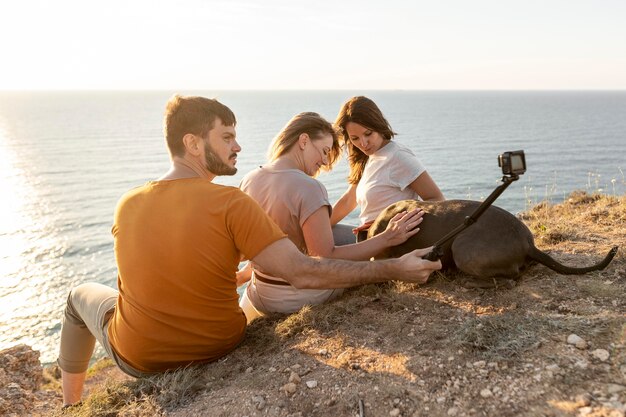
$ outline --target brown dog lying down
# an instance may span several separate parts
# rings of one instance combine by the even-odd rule
[[[534,260],[561,274],[580,274],[605,268],[616,254],[618,247],[613,247],[602,261],[594,265],[580,268],[565,266],[535,247],[533,237],[528,227],[510,213],[498,207],[490,206],[476,222],[444,245],[443,269],[458,269],[479,279],[474,281],[472,286],[494,286],[498,282],[492,278],[504,279],[500,284],[511,285],[509,280],[518,278],[521,272],[530,261]],[[384,231],[390,219],[397,213],[420,207],[425,211],[419,232],[400,245],[390,248],[379,254],[376,258],[398,257],[415,249],[430,246],[449,232],[463,223],[464,219],[475,211],[481,202],[464,200],[452,200],[437,202],[427,202],[411,200],[405,200],[391,205],[381,212],[369,229],[368,238]]]

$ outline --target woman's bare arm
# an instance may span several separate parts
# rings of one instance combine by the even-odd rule
[[[303,224],[302,229],[307,248],[310,255],[336,259],[367,260],[389,247],[403,243],[420,230],[416,227],[422,220],[423,211],[419,210],[414,210],[408,213],[400,213],[391,220],[386,230],[378,235],[359,243],[335,247],[327,207],[323,206],[311,215]]]
[[[333,226],[346,217],[349,213],[353,211],[357,204],[356,199],[356,184],[352,184],[342,196],[335,204],[333,207],[330,222]]]
[[[434,181],[426,171],[425,171],[417,177],[408,187],[417,193],[422,200],[427,201],[441,201],[445,200],[444,195]]]

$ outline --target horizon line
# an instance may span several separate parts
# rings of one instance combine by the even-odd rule
[[[204,87],[200,88],[167,88],[113,89],[92,88],[94,89],[72,88],[64,89],[60,88],[28,89],[0,89],[0,93],[35,93],[58,92],[95,92],[99,93],[114,92],[159,92],[182,91],[210,91],[233,92],[334,92],[355,91],[357,90],[375,92],[626,92],[626,88],[603,89],[587,88],[557,88],[535,89],[497,88],[479,89],[472,88],[450,89],[411,89],[389,88],[384,89],[378,88],[347,88],[335,89],[317,88],[287,89],[283,88],[279,89],[269,89],[259,88],[247,89],[211,88]]]

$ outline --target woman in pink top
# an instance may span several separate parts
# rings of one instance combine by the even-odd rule
[[[258,202],[301,251],[313,256],[354,260],[367,260],[386,248],[400,244],[419,231],[417,225],[421,222],[422,212],[416,211],[400,214],[394,218],[385,232],[365,242],[356,243],[348,226],[334,228],[341,231],[334,238],[330,220],[332,211],[325,186],[315,178],[321,169],[330,170],[342,152],[333,125],[316,113],[306,112],[293,117],[274,139],[269,149],[269,163],[246,174],[239,187]],[[321,290],[297,289],[291,286],[281,277],[270,276],[255,265],[250,265],[237,274],[240,284],[251,279],[240,303],[249,321],[262,313],[279,312],[286,313],[295,312],[305,305],[319,304],[341,294],[342,290]]]
[[[421,199],[427,201],[445,200],[442,192],[412,151],[392,140],[396,134],[376,104],[368,97],[356,96],[344,103],[335,122],[335,126],[339,132],[343,145],[347,148],[350,171],[348,179],[349,188],[334,206],[330,224],[335,224],[344,218],[359,204],[361,211],[359,217],[362,223],[356,230],[365,232],[380,212],[392,203],[407,199]],[[359,241],[363,238],[360,232]]]

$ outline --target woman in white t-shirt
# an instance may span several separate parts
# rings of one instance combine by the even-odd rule
[[[333,207],[331,224],[336,224],[346,216],[358,205],[361,210],[359,217],[362,224],[354,230],[359,233],[359,240],[363,239],[368,228],[382,210],[395,202],[407,199],[421,199],[427,201],[436,201],[445,199],[441,191],[412,151],[391,139],[396,135],[377,105],[371,99],[361,96],[356,96],[344,103],[335,122],[335,126],[347,150],[350,169],[348,180],[349,188]]]
[[[239,187],[258,202],[261,206],[302,252],[315,256],[355,260],[367,260],[384,249],[402,243],[419,230],[416,226],[421,222],[422,211],[417,210],[396,216],[385,232],[365,242],[356,243],[350,227],[344,226],[344,232],[335,234],[330,222],[331,208],[326,189],[321,182],[315,179],[320,169],[330,169],[339,157],[341,152],[337,134],[332,124],[316,113],[306,112],[293,117],[271,143],[269,154],[269,163],[246,174]],[[270,276],[254,264],[237,272],[238,284],[251,280],[240,303],[249,321],[262,313],[277,312],[287,313],[296,311],[305,305],[319,304],[340,294],[342,290],[323,290],[297,289],[289,284],[281,277]]]

